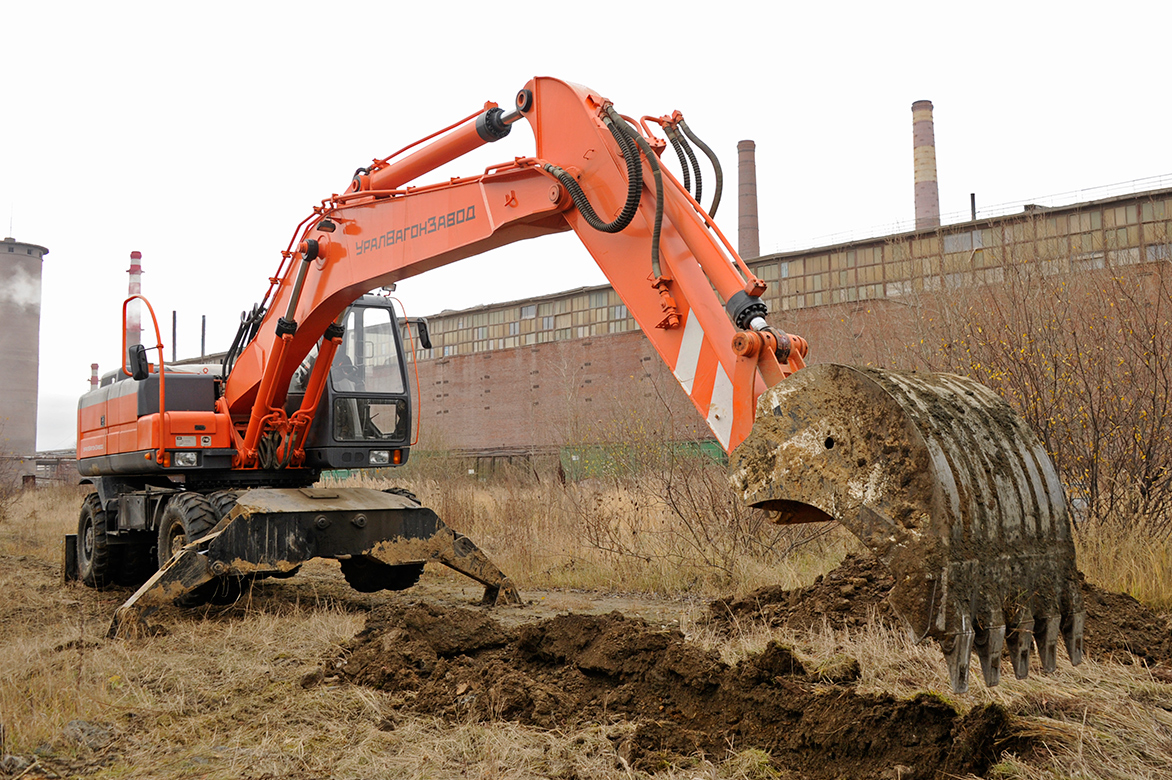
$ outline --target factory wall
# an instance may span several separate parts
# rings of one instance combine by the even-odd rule
[[[589,441],[613,440],[635,415],[662,427],[665,436],[678,440],[709,436],[701,418],[641,333],[612,289],[602,286],[430,316],[433,350],[415,350],[420,370],[424,448],[481,452],[551,448]],[[910,354],[902,347],[916,337],[918,318],[929,316],[938,292],[1002,282],[1006,263],[1035,263],[1047,274],[1089,274],[1172,260],[1172,190],[1160,190],[1053,208],[1032,208],[1020,214],[757,258],[748,264],[770,286],[764,297],[774,326],[805,336],[811,344],[810,361],[902,365]]]

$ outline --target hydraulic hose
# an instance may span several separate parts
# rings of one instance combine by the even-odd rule
[[[686,155],[692,169],[696,184],[694,198],[698,203],[702,196],[702,176],[700,167],[697,159],[686,137],[680,136],[673,128],[668,134],[669,139],[674,135],[679,144],[679,148],[677,148],[677,155],[681,148]],[[682,156],[680,159],[681,166],[684,170],[685,189],[691,191],[687,184],[688,178],[688,173]],[[673,144],[677,142],[673,139]]]
[[[685,190],[691,195],[690,167],[682,146],[679,135],[671,125],[665,125],[664,130],[666,135],[676,153],[678,159],[681,167],[683,184]]]
[[[624,120],[609,105],[606,110],[611,114],[616,125],[621,125],[624,130],[639,148],[647,159],[652,169],[656,190],[656,201],[652,240],[652,267],[653,273],[656,278],[660,277],[659,250],[663,213],[663,190],[662,175],[658,158],[637,129],[629,129]]]
[[[258,332],[265,313],[266,309],[255,304],[253,308],[249,313],[242,313],[240,325],[232,343],[223,360],[222,367],[222,379],[226,380],[230,374],[237,358],[246,345],[251,342]]]
[[[677,124],[685,135],[704,152],[714,167],[716,182],[712,204],[708,211],[709,217],[715,217],[723,189],[723,173],[718,158],[710,148],[691,131],[682,117]],[[699,191],[696,198],[699,202]]]
[[[641,196],[642,186],[642,167],[638,149],[625,132],[609,115],[604,115],[603,120],[622,151],[627,166],[628,180],[628,195],[622,211],[612,222],[604,222],[596,213],[583,190],[574,177],[558,166],[546,163],[543,168],[554,175],[569,193],[576,207],[591,227],[601,232],[610,233],[620,232],[628,226],[637,212]]]

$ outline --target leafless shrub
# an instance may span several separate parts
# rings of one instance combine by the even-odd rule
[[[1047,238],[1043,219],[1027,218],[1008,228],[1020,240],[974,250],[965,266],[942,268],[937,290],[920,296],[918,338],[912,338],[901,362],[908,366],[965,374],[995,389],[1017,409],[1043,440],[1068,491],[1078,519],[1141,525],[1150,533],[1172,534],[1172,424],[1169,419],[1172,378],[1172,270],[1167,254],[1167,236],[1147,236],[1151,244],[1138,248],[1115,247],[1111,241],[1086,254],[1072,254],[1064,239]]]

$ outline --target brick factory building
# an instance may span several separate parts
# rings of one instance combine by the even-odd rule
[[[706,426],[609,285],[577,289],[532,299],[443,312],[428,318],[433,349],[416,349],[423,422],[422,448],[486,455],[544,451],[623,436],[634,426],[651,421],[667,437],[682,441],[710,437]],[[1172,256],[1172,188],[1161,188],[1058,206],[1018,205],[1016,213],[747,259],[749,267],[770,285],[764,297],[773,324],[810,340],[812,362],[881,363],[892,339],[918,315],[922,303],[944,290],[1002,283],[1007,264],[1034,264],[1046,274],[1080,274],[1169,262]]]

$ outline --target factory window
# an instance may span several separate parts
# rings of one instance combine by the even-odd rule
[[[534,319],[537,313],[535,305],[521,307],[521,319]]]
[[[611,312],[611,320],[622,320],[627,318],[628,314],[625,304],[612,307]]]
[[[515,321],[508,323],[508,336],[515,336],[519,334],[520,330],[520,323]]]
[[[475,327],[474,336],[475,339],[485,339],[488,335],[487,331],[488,331],[487,327]]]
[[[543,316],[541,326],[542,330],[552,330],[554,327],[554,316]]]
[[[590,307],[593,308],[605,307],[609,304],[608,294],[605,290],[598,292],[590,293]]]

